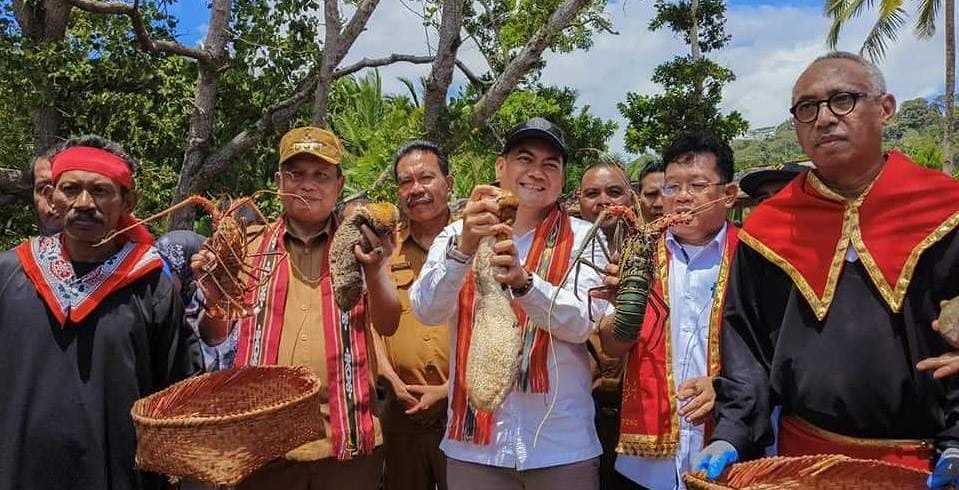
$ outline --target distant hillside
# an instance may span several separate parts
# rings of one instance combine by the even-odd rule
[[[941,146],[942,130],[941,100],[918,98],[900,103],[896,116],[883,131],[883,144],[885,148],[898,148],[912,157],[917,163],[930,168],[941,169],[943,161]],[[806,158],[797,141],[791,119],[779,125],[753,129],[743,138],[734,140],[731,144],[734,151],[737,171],[757,166],[764,166]]]

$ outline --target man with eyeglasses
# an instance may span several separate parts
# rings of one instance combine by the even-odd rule
[[[734,171],[732,151],[727,143],[708,133],[692,133],[681,136],[664,153],[663,209],[669,215],[697,210],[691,222],[672,226],[656,246],[656,260],[660,271],[653,279],[644,322],[626,331],[616,330],[610,315],[600,320],[600,334],[604,350],[615,357],[628,354],[624,373],[620,433],[616,469],[631,480],[650,489],[685,488],[680,476],[691,468],[692,458],[703,448],[706,432],[704,425],[709,419],[715,399],[711,378],[718,373],[719,320],[730,264],[737,242],[737,228],[725,218],[728,210],[733,204],[739,188],[732,181]]]
[[[717,393],[716,426],[711,442],[698,458],[695,467],[715,479],[731,461],[755,458],[773,439],[769,412],[779,404],[783,414],[778,436],[779,455],[794,456],[829,453],[902,464],[933,472],[928,484],[932,489],[955,483],[959,458],[959,380],[937,380],[915,367],[917,360],[946,352],[950,346],[929,325],[938,315],[939,301],[959,294],[959,184],[944,174],[921,168],[897,151],[882,152],[882,128],[895,113],[896,99],[886,91],[881,71],[858,55],[840,52],[827,54],[809,65],[794,85],[792,112],[799,141],[815,166],[758,207],[745,222],[730,279],[722,333],[722,373],[714,384]]]
[[[254,314],[233,323],[204,311],[197,321],[202,340],[209,346],[216,346],[223,368],[262,365],[291,365],[308,367],[319,378],[325,393],[321,410],[326,432],[324,437],[300,447],[256,472],[238,486],[238,490],[341,488],[372,490],[379,488],[383,465],[381,428],[373,410],[376,366],[371,327],[384,336],[396,331],[402,308],[387,266],[393,246],[391,236],[379,236],[368,254],[357,245],[353,253],[362,264],[365,288],[362,300],[349,312],[341,312],[333,299],[329,262],[339,259],[330,252],[330,242],[337,225],[334,207],[345,180],[341,168],[342,144],[329,130],[309,126],[291,129],[279,142],[279,167],[275,177],[283,212],[279,219],[260,228],[248,248],[247,259],[255,270],[270,271],[264,281],[249,295],[255,298]],[[212,281],[201,280],[197,283],[200,297],[207,304],[214,303],[221,293]],[[206,265],[216,260],[208,250],[195,255],[191,264],[196,277],[201,277]]]

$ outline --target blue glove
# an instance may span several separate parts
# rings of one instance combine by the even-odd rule
[[[738,461],[739,457],[737,450],[729,442],[722,440],[716,440],[711,443],[702,450],[695,458],[692,465],[694,472],[705,471],[707,479],[714,480],[718,478],[729,465]]]
[[[927,484],[930,489],[937,489],[952,485],[959,488],[959,449],[953,448],[949,448],[942,453],[932,473],[927,480]]]

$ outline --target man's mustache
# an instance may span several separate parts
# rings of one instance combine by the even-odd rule
[[[406,203],[407,207],[419,204],[427,204],[433,202],[432,196],[428,194],[421,194],[417,195],[413,195],[406,199]]]
[[[105,223],[105,220],[99,212],[72,212],[67,214],[66,221],[67,224],[72,224],[77,222],[81,222],[101,224]]]

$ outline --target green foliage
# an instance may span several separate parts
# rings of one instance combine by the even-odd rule
[[[942,116],[940,106],[933,100],[918,98],[903,102],[893,119],[883,129],[883,147],[887,149],[896,148],[907,154],[917,163],[928,168],[942,169],[944,159],[941,146],[942,132]],[[807,158],[799,144],[791,121],[788,120],[773,128],[759,128],[745,138],[734,140],[731,144],[734,151],[737,171],[757,166],[764,166]]]
[[[745,133],[749,123],[736,111],[724,115],[720,110],[723,86],[736,79],[733,72],[704,57],[696,59],[691,55],[677,57],[660,65],[655,70],[651,80],[663,87],[663,93],[647,95],[628,92],[624,102],[618,104],[618,109],[628,122],[625,139],[626,148],[633,153],[662,152],[679,135],[688,131],[709,130],[727,141]],[[656,14],[649,26],[651,31],[666,28],[683,35],[686,45],[696,41],[703,53],[722,48],[731,39],[725,32],[725,3],[721,0],[700,0],[698,14],[698,40],[689,39],[689,30],[692,25],[691,4],[688,0],[671,1],[657,0],[655,4]]]
[[[539,27],[543,25],[562,0],[483,0],[478,2],[466,2],[464,21],[464,28],[468,36],[475,41],[494,73],[500,73],[513,57],[518,53]],[[551,39],[551,49],[556,52],[564,53],[579,49],[587,49],[592,46],[592,35],[598,31],[610,31],[612,24],[604,12],[608,0],[592,0],[579,16],[577,21]],[[427,9],[435,17],[439,14],[438,0],[429,0]],[[543,65],[542,60],[529,78],[535,79]]]
[[[403,96],[384,96],[382,92],[382,82],[377,70],[357,80],[352,77],[341,80],[335,84],[330,103],[332,128],[345,144],[347,150],[343,164],[347,179],[346,196],[364,192],[368,198],[375,200],[393,200],[396,191],[394,179],[387,179],[386,184],[374,188],[374,184],[385,169],[391,168],[394,153],[404,142],[422,137],[422,109],[413,105],[411,100]]]
[[[87,14],[74,8],[64,42],[36,46],[23,36],[12,14],[10,1],[0,4],[0,98],[0,167],[25,168],[33,153],[31,108],[53,106],[63,117],[62,135],[100,134],[116,141],[141,161],[137,183],[142,195],[136,214],[145,217],[167,207],[172,197],[186,148],[198,74],[195,63],[180,57],[144,53],[134,40],[129,19],[124,16]],[[263,109],[289,96],[307,71],[322,55],[322,3],[317,0],[234,0],[230,23],[229,61],[218,73],[217,109],[211,148],[215,149],[257,122]],[[374,199],[392,199],[396,193],[392,178],[373,189],[378,177],[391,165],[393,152],[405,141],[422,136],[423,111],[415,97],[383,95],[379,74],[340,79],[331,90],[328,121],[345,143],[344,171],[347,177],[346,196],[364,190]],[[469,131],[467,141],[452,158],[459,195],[466,195],[475,183],[491,181],[499,137],[520,120],[539,114],[566,126],[574,153],[570,165],[574,172],[606,147],[606,141],[615,130],[615,124],[593,116],[587,107],[578,108],[573,90],[535,86],[536,69],[486,128]],[[561,0],[488,0],[468,3],[465,31],[475,38],[494,68],[488,79],[513,58]],[[241,197],[272,186],[280,134],[267,137],[215,179],[205,195]],[[603,12],[607,0],[594,0],[573,25],[551,39],[551,49],[560,53],[590,47],[594,33],[611,27]],[[0,208],[0,246],[6,247],[37,231],[27,204]],[[168,0],[140,0],[139,6],[155,39],[175,39],[177,20],[165,13]],[[451,116],[462,129],[479,94],[468,88],[451,101]],[[438,1],[424,0],[427,22],[438,23]],[[277,199],[263,198],[261,207],[269,217],[279,213]],[[293,125],[309,124],[309,104],[294,116]],[[200,229],[209,225],[203,212],[197,214]],[[165,231],[163,220],[152,225],[155,232]]]
[[[584,169],[607,151],[607,142],[617,128],[616,123],[591,115],[589,106],[576,107],[577,93],[572,89],[538,85],[530,89],[513,91],[500,109],[490,120],[486,131],[475,133],[450,160],[454,175],[454,189],[458,196],[467,196],[474,185],[489,182],[495,178],[494,164],[496,156],[502,148],[502,140],[511,128],[532,117],[544,117],[563,128],[570,151],[570,157],[565,167],[566,179],[565,188],[568,192],[578,187]],[[476,95],[469,91],[450,105],[458,109],[457,114],[461,117],[468,117],[468,111],[463,108]]]
[[[704,53],[718,49],[725,45],[732,37],[725,33],[725,16],[726,8],[724,0],[700,0],[697,17],[699,21],[698,28],[700,50]],[[657,13],[649,24],[649,29],[655,31],[665,27],[682,36],[687,45],[692,43],[689,37],[689,30],[692,25],[691,2],[687,0],[681,0],[675,3],[664,0],[656,0],[654,7]]]
[[[744,133],[749,125],[737,111],[722,115],[719,108],[722,98],[722,87],[735,78],[731,71],[705,58],[695,61],[688,56],[676,58],[657,67],[651,79],[665,88],[663,93],[652,95],[642,95],[630,92],[626,96],[626,102],[617,104],[621,113],[627,120],[626,147],[630,152],[640,153],[650,150],[661,153],[679,134],[687,131],[709,129],[722,138],[729,140]]]

